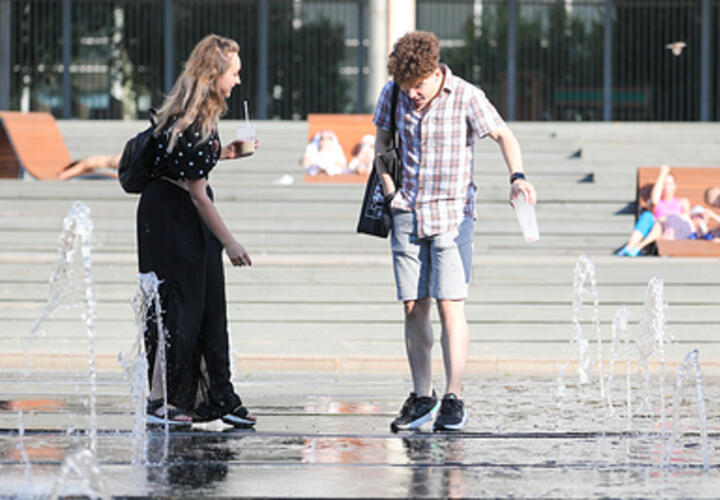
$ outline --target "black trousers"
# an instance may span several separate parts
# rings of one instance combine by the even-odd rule
[[[222,246],[202,220],[187,191],[167,181],[156,179],[147,186],[140,198],[137,214],[137,232],[140,273],[153,271],[161,281],[159,289],[163,311],[163,323],[167,332],[166,347],[168,402],[187,411],[195,411],[199,409],[219,415],[232,410],[240,404],[240,398],[235,394],[230,378],[230,371],[224,273],[222,258]],[[148,378],[152,384],[158,341],[157,325],[151,320],[146,331],[145,340],[149,366]],[[212,192],[208,186],[208,193],[212,199]]]

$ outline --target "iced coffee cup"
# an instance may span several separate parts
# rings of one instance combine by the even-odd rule
[[[254,124],[247,123],[238,125],[236,131],[238,140],[242,141],[240,152],[240,156],[248,156],[253,154],[255,150],[256,133]]]

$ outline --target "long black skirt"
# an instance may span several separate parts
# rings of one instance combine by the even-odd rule
[[[165,180],[156,179],[146,187],[140,199],[137,214],[137,231],[140,273],[153,271],[161,281],[159,289],[163,312],[162,316],[166,335],[167,384],[168,402],[186,411],[201,412],[210,417],[216,417],[237,407],[240,403],[230,380],[230,371],[222,245],[202,220],[187,191]],[[150,319],[145,337],[149,368],[148,378],[152,384],[158,345],[157,326]],[[208,186],[208,193],[212,200],[212,192]]]

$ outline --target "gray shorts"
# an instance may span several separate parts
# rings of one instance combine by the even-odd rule
[[[430,296],[442,300],[458,300],[467,298],[468,286],[470,280],[473,248],[473,218],[465,217],[458,227],[448,232],[425,238],[417,238],[417,220],[413,212],[394,211],[391,243],[398,300],[404,301],[415,300]]]

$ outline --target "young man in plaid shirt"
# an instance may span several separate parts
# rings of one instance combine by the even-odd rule
[[[474,208],[476,187],[473,181],[473,146],[475,139],[489,136],[498,143],[510,173],[510,199],[522,193],[532,205],[535,201],[535,189],[525,178],[519,144],[482,90],[455,76],[447,66],[439,63],[439,42],[435,35],[427,32],[411,32],[399,39],[389,56],[388,69],[393,80],[384,86],[378,101],[374,118],[376,128],[376,155],[391,146],[390,108],[393,84],[400,86],[396,110],[396,128],[399,135],[403,171],[402,184],[396,187],[387,172],[381,172],[386,203],[392,211],[393,225],[391,242],[398,299],[404,303],[406,348],[414,387],[391,427],[393,431],[414,429],[436,417],[433,430],[440,431],[462,430],[468,419],[461,396],[462,382],[469,345],[469,331],[464,309],[471,272]],[[431,349],[433,342],[430,315],[432,297],[436,299],[442,330],[441,340],[446,376],[446,388],[441,402],[432,386],[431,371]]]

